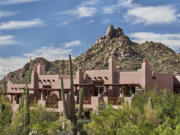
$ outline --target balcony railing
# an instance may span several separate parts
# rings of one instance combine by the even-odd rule
[[[84,97],[84,104],[91,104],[91,97]],[[79,97],[77,97],[77,102],[79,105]]]
[[[122,98],[116,97],[109,97],[108,100],[108,102],[112,104],[113,105],[121,105],[122,101]]]

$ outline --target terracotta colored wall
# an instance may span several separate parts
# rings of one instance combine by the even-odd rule
[[[115,79],[118,79],[120,84],[136,84],[140,83],[142,79],[142,75],[137,72],[119,72],[119,79],[117,78]]]
[[[173,91],[174,82],[173,81],[174,79],[173,74],[163,73],[153,73],[153,77],[154,75],[156,78],[156,80],[155,81],[158,86],[158,88],[163,89],[170,89],[168,90]]]
[[[7,93],[8,92],[12,93],[10,92],[14,93],[12,92],[16,93],[20,93],[23,92],[23,88],[25,87],[25,84],[13,84],[12,82],[8,81]],[[29,87],[32,85],[30,84],[27,86]],[[12,90],[12,88],[13,88],[13,89]],[[16,88],[16,89],[15,90],[15,88]]]
[[[139,84],[143,87],[141,88],[147,88],[149,83],[151,84],[151,75],[152,73],[148,66],[147,67],[146,63],[142,63],[142,68],[136,71],[126,72],[118,71],[117,73],[116,80],[118,80],[118,83],[123,84]]]
[[[59,75],[39,75],[39,80],[42,80],[42,81],[42,82],[39,82],[39,87],[42,88],[43,88],[43,85],[51,85],[52,88],[61,88],[61,83]],[[63,77],[64,87],[65,89],[69,89],[70,87],[70,81],[69,76],[61,76]],[[50,80],[51,81],[47,81],[47,80]],[[46,81],[43,81],[44,80],[46,80]],[[75,82],[75,79],[74,80]]]
[[[85,79],[87,83],[91,83],[92,81],[91,80],[94,80],[95,80],[94,77],[98,78],[96,79],[99,80],[98,77],[101,77],[105,84],[111,84],[112,82],[112,77],[111,73],[112,75],[111,71],[107,70],[89,70],[85,71]],[[89,77],[92,79],[90,80],[87,78]]]

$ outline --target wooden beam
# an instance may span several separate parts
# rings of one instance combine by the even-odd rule
[[[61,89],[49,88],[29,88],[30,91],[61,91]],[[71,89],[66,89],[64,90],[69,91]]]
[[[24,93],[14,93],[10,92],[12,93],[0,93],[0,95],[4,95],[2,94],[7,95],[22,95]]]

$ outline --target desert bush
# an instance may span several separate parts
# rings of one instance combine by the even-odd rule
[[[162,90],[158,92],[157,93],[157,89],[151,90],[144,92],[142,92],[135,96],[134,100],[132,102],[131,106],[128,105],[124,103],[122,107],[117,109],[114,109],[112,105],[108,105],[104,110],[99,111],[99,113],[92,113],[91,116],[91,122],[85,125],[84,126],[84,130],[90,135],[146,135],[179,135],[180,133],[180,95],[176,95],[172,93],[167,90]]]

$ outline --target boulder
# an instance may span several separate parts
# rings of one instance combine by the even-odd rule
[[[114,32],[114,28],[113,25],[110,25],[107,30],[106,33],[106,38],[109,39],[113,38],[115,30]]]

